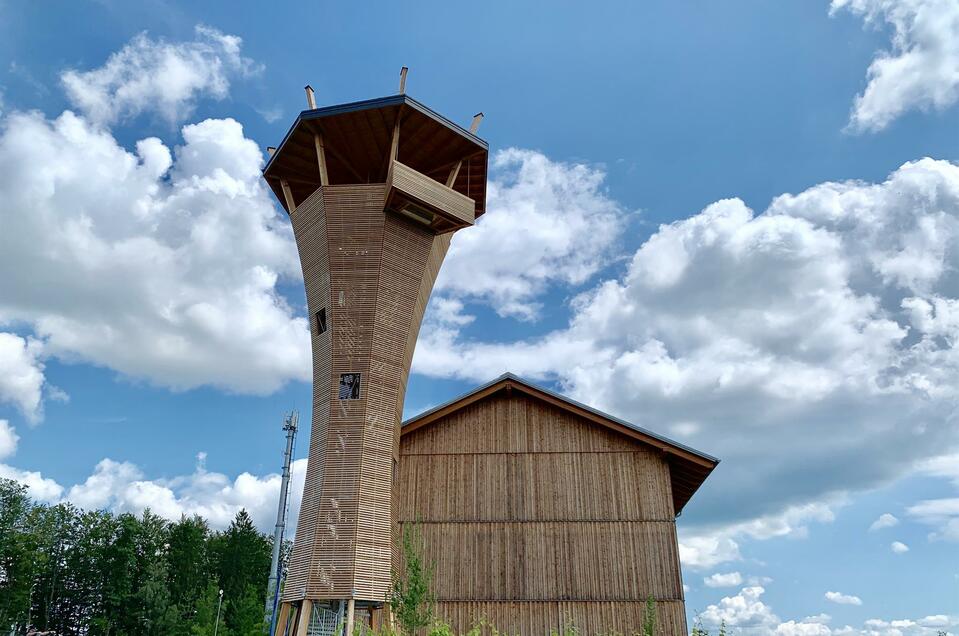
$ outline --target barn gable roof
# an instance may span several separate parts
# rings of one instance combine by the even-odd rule
[[[506,373],[494,380],[478,387],[461,396],[403,421],[402,435],[406,435],[427,426],[452,413],[502,391],[516,390],[530,397],[545,402],[644,444],[657,449],[662,452],[669,467],[673,493],[674,512],[678,516],[687,502],[719,463],[718,459],[682,444],[583,404],[548,389],[536,385],[511,373]]]

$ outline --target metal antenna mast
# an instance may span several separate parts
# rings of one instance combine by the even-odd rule
[[[276,612],[279,596],[279,584],[282,565],[280,561],[280,556],[285,530],[288,507],[287,502],[291,473],[291,465],[295,440],[298,424],[298,412],[294,409],[284,421],[283,429],[286,433],[286,442],[277,517],[274,533],[274,539],[271,570],[268,582],[265,611],[266,618],[265,622],[269,627],[268,634],[273,634],[276,629]]]

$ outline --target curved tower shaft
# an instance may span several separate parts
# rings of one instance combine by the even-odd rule
[[[468,226],[484,211],[488,146],[471,133],[405,95],[315,109],[311,89],[307,89],[311,109],[301,113],[264,170],[264,177],[289,212],[301,260],[310,316],[313,359],[313,410],[308,469],[289,571],[283,592],[277,634],[326,633],[340,621],[350,625],[382,606],[391,584],[393,510],[392,501],[403,400],[415,342],[436,275],[455,231]]]

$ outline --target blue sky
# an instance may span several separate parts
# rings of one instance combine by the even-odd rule
[[[0,470],[29,484],[38,498],[135,512],[147,506],[171,517],[197,510],[222,525],[243,505],[267,528],[277,492],[283,412],[297,407],[307,422],[311,402],[302,282],[287,223],[257,177],[265,146],[276,144],[305,103],[302,86],[312,83],[322,105],[391,94],[401,65],[410,66],[408,93],[462,124],[484,110],[481,134],[492,148],[490,211],[477,227],[456,237],[423,326],[407,397],[407,415],[428,408],[508,369],[724,459],[680,520],[688,608],[710,625],[723,619],[741,634],[926,634],[959,629],[959,434],[954,414],[959,383],[959,164],[959,10],[953,0],[881,0],[503,4],[255,3],[17,3],[0,2]],[[296,453],[302,479],[306,430]]]

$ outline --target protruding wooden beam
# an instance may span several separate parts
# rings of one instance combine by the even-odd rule
[[[470,133],[475,134],[478,130],[479,126],[482,121],[484,117],[483,111],[475,114],[469,129]]]
[[[452,188],[457,178],[462,165],[462,160],[456,162],[451,171],[446,182],[446,187]]]
[[[396,161],[398,154],[398,149],[400,129],[400,119],[401,111],[398,111],[394,125],[392,136],[390,155],[391,161]]]
[[[309,109],[316,109],[316,105],[315,94],[313,88],[309,85],[305,85],[305,90]]]
[[[266,148],[267,151],[269,156],[272,157],[275,153],[277,149],[271,146]]]
[[[295,204],[291,189],[287,180],[285,179],[281,179],[280,182],[281,187],[284,197],[288,212],[291,213],[295,210]]]
[[[326,147],[324,144],[324,151],[329,153],[333,157],[357,179],[357,183],[362,183],[366,181],[366,177],[362,176],[341,153],[337,152],[335,146]],[[315,133],[321,132],[319,128],[311,125],[311,122],[306,122],[310,130]]]
[[[321,186],[325,186],[329,185],[329,181],[327,169],[327,165],[323,138],[321,133],[314,133],[314,139],[316,152]]]
[[[406,90],[406,81],[409,68],[404,65],[401,69],[400,73],[399,94],[405,94]]]

